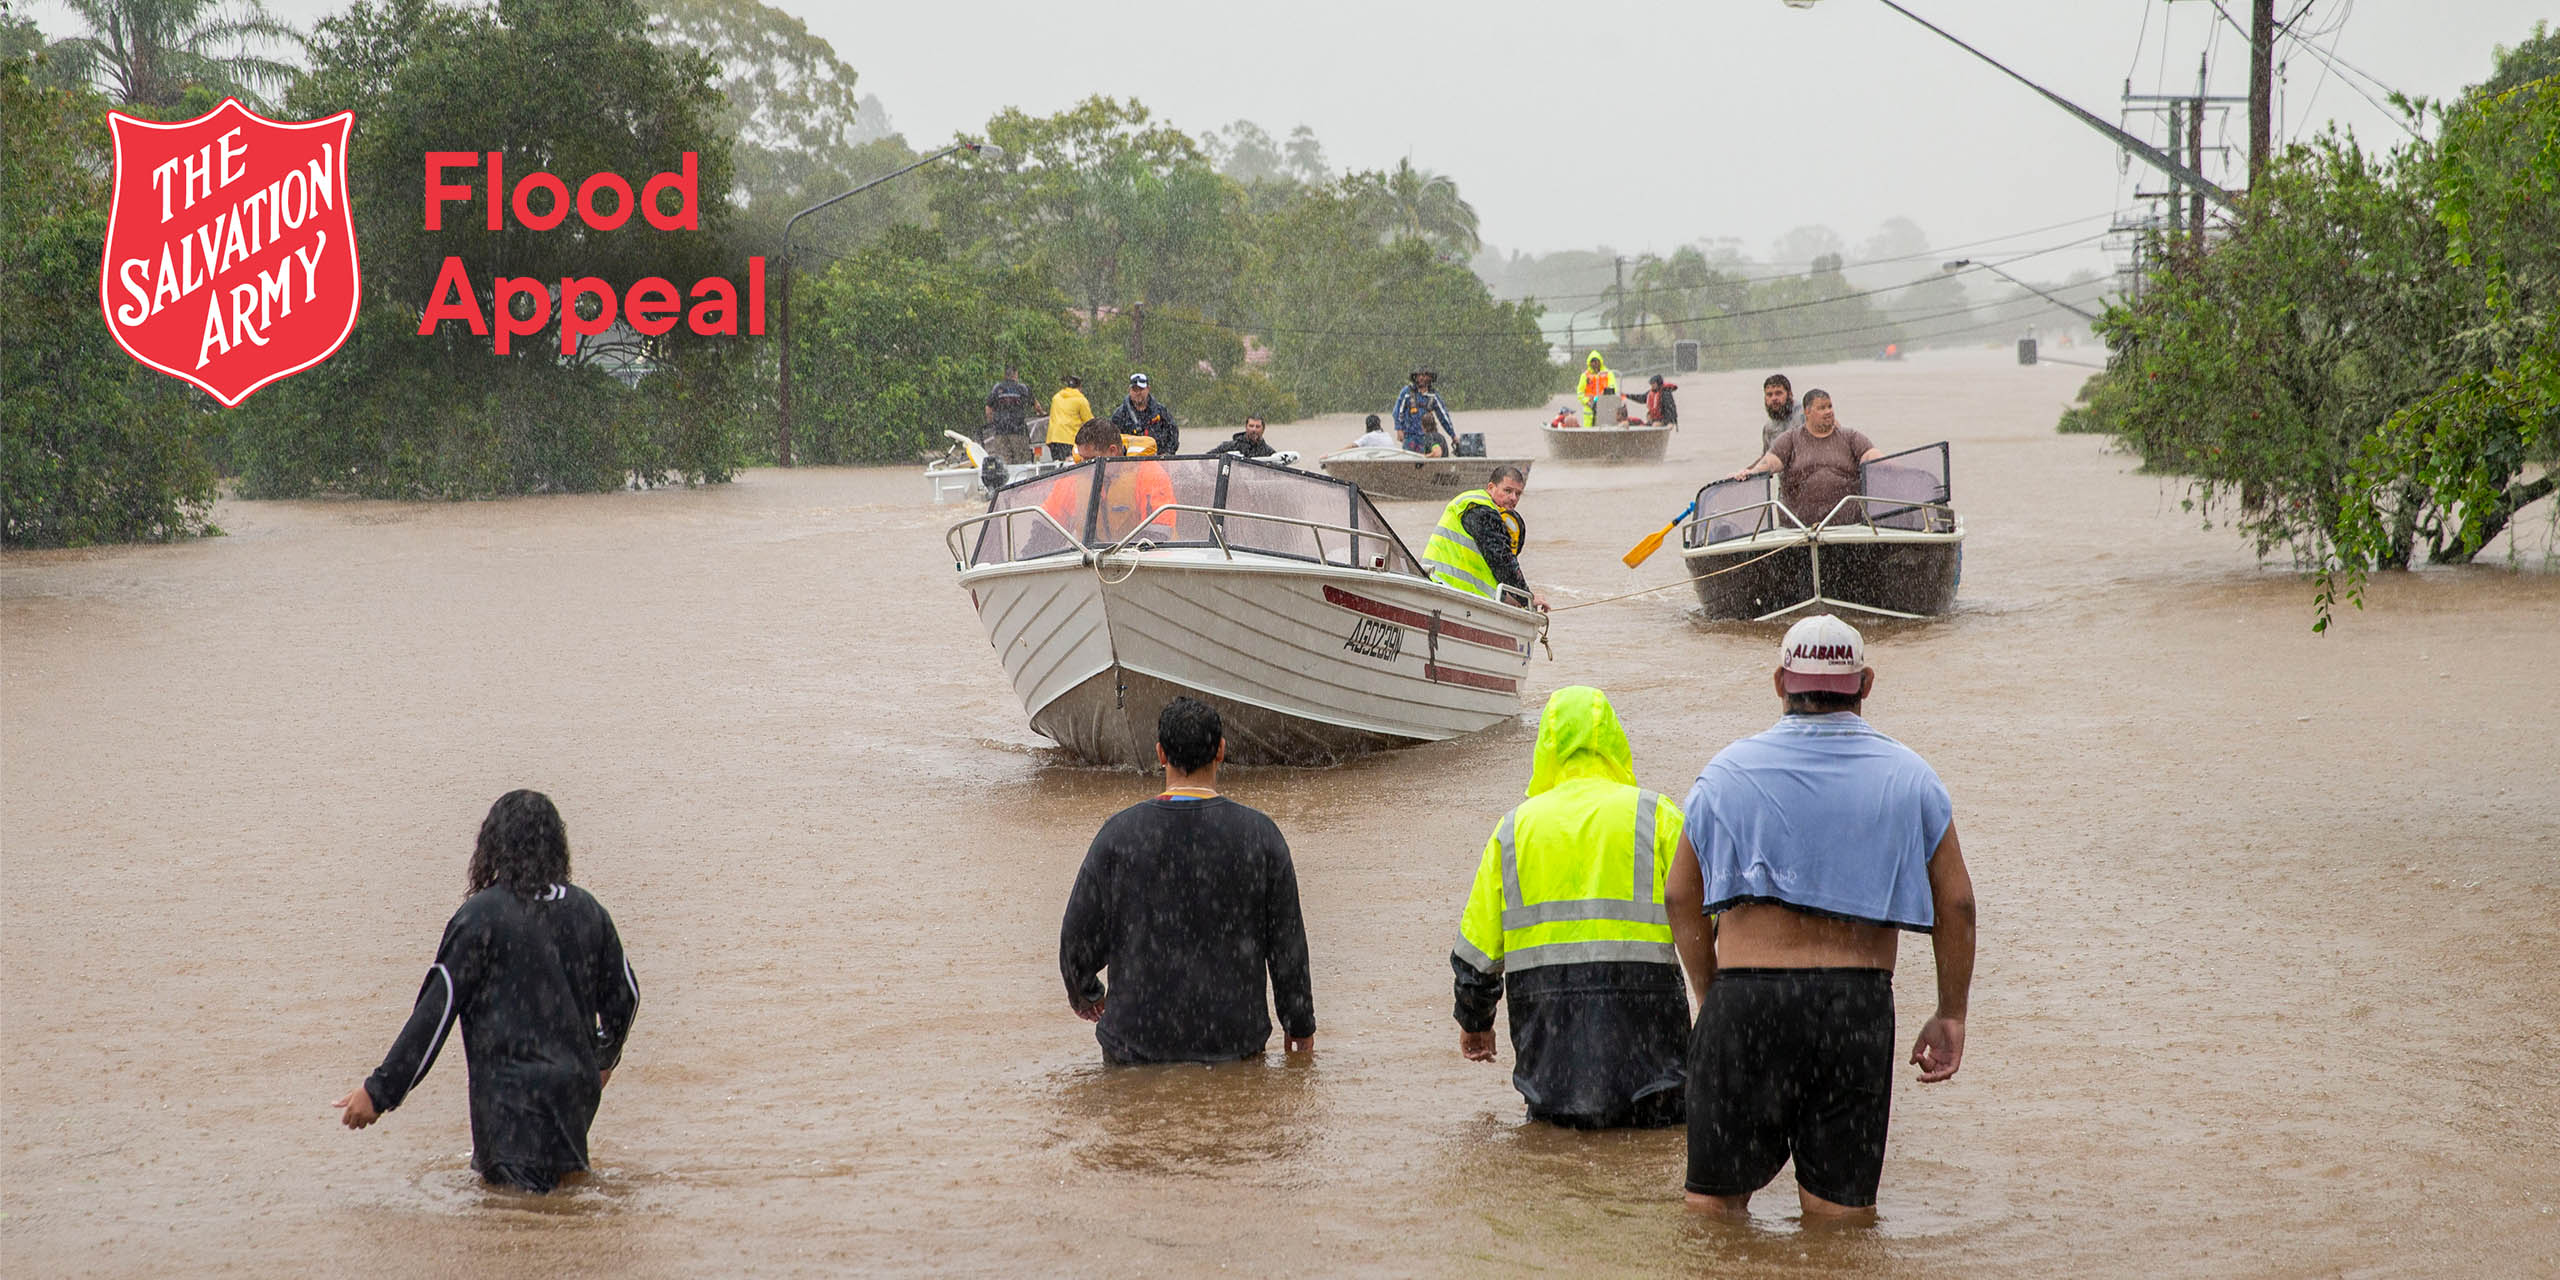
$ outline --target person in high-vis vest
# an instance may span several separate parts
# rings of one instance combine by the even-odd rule
[[[1507,995],[1514,1080],[1531,1118],[1574,1128],[1671,1126],[1684,1120],[1690,1007],[1664,901],[1665,883],[1682,843],[1681,804],[1637,785],[1626,734],[1602,691],[1572,685],[1550,695],[1541,718],[1527,799],[1500,819],[1481,856],[1451,959],[1461,1054],[1470,1061],[1494,1062],[1493,1011]]]
[[[1602,354],[1595,350],[1589,354],[1578,388],[1582,426],[1589,427],[1595,425],[1595,403],[1600,395],[1618,392],[1617,374],[1606,367]]]
[[[1422,557],[1433,579],[1468,592],[1518,606],[1524,601],[1541,612],[1548,608],[1544,597],[1530,588],[1516,558],[1525,544],[1525,522],[1516,509],[1525,491],[1525,473],[1507,464],[1494,470],[1486,487],[1461,493],[1446,506]]]

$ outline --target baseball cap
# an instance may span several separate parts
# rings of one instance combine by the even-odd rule
[[[1129,385],[1133,387],[1146,387],[1150,385],[1148,376],[1142,373],[1135,373],[1130,376]]]
[[[1821,691],[1858,694],[1866,665],[1863,638],[1857,630],[1833,614],[1820,614],[1801,619],[1790,628],[1782,642],[1780,670],[1784,690],[1789,693]]]

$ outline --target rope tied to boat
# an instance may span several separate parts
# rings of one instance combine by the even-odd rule
[[[1658,586],[1584,602],[1550,608],[1550,613],[1559,613],[1596,605],[1615,602],[1689,585],[1726,573],[1737,571],[1782,553],[1793,547],[1781,547],[1764,553],[1749,560]]]
[[[1096,572],[1098,580],[1105,586],[1116,586],[1127,581],[1136,571],[1142,554],[1155,548],[1155,544],[1151,540],[1142,539],[1117,553],[1125,557],[1125,570],[1117,577],[1111,576],[1104,567],[1115,553],[1108,550],[1095,554],[1090,561]]]

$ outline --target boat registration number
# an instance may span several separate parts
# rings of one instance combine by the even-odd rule
[[[1377,620],[1364,619],[1359,622],[1343,647],[1354,654],[1393,662],[1400,655],[1403,629],[1395,624]]]

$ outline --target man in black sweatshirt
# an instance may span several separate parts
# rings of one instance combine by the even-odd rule
[[[1115,1064],[1233,1060],[1262,1054],[1271,1033],[1266,976],[1291,1053],[1311,1051],[1314,1025],[1308,958],[1294,870],[1285,840],[1267,815],[1217,795],[1214,778],[1224,755],[1222,725],[1216,710],[1191,698],[1176,698],[1159,714],[1158,753],[1168,781],[1161,795],[1113,815],[1099,830],[1078,873],[1061,925],[1060,966],[1072,1010],[1093,1023],[1106,1060]],[[1108,997],[1099,972],[1110,971]]]

